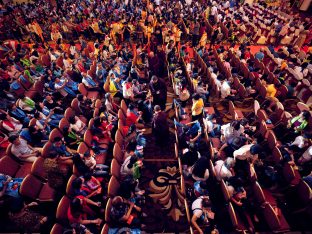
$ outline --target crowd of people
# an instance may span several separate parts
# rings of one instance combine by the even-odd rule
[[[311,19],[294,14],[276,18],[263,16],[264,12],[274,15],[279,14],[278,8],[264,9],[264,1],[250,6],[234,0],[210,1],[117,1],[60,0],[51,5],[50,1],[17,4],[7,3],[0,5],[1,20],[0,47],[0,148],[7,153],[0,158],[0,204],[5,215],[20,231],[37,232],[45,223],[56,222],[62,226],[62,233],[100,233],[104,224],[109,227],[108,233],[137,232],[144,229],[144,198],[146,191],[139,186],[144,163],[144,149],[146,145],[146,129],[151,128],[155,145],[164,153],[170,146],[170,127],[175,128],[178,158],[181,162],[182,177],[187,179],[192,188],[187,196],[191,213],[190,225],[200,233],[207,233],[223,228],[214,202],[217,196],[213,189],[215,185],[224,184],[229,196],[224,202],[232,205],[249,231],[253,232],[260,218],[250,189],[256,180],[266,190],[275,192],[291,182],[285,174],[286,166],[296,173],[298,181],[292,187],[305,182],[311,188],[311,54]],[[45,182],[55,193],[54,202],[70,200],[63,219],[58,220],[58,212],[46,215],[40,212],[40,197],[31,200],[24,192],[26,185],[17,173],[9,174],[5,163],[10,156],[20,166],[41,163],[46,176],[34,173],[34,168],[27,173]],[[243,116],[235,112],[238,105],[241,110],[249,99],[253,109]],[[269,46],[260,48],[254,53],[254,45],[264,36]],[[115,179],[119,185],[118,192],[113,193],[109,186]],[[289,108],[291,99],[301,103],[295,111]],[[175,109],[174,125],[169,121],[168,111]],[[276,205],[273,210],[278,218],[282,216],[282,208]],[[229,114],[217,109],[221,106],[229,110]],[[258,28],[270,27],[259,33]],[[167,103],[172,96],[174,103]]]

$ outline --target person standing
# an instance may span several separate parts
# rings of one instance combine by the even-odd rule
[[[161,109],[161,110],[165,110],[166,106],[167,94],[167,88],[165,82],[161,80],[156,76],[152,76],[151,81],[149,85],[150,90],[153,97],[153,104],[154,106],[159,105]]]
[[[167,114],[163,111],[162,111],[160,106],[158,105],[157,104],[154,108],[154,113],[153,122],[152,129],[153,127],[153,132],[155,136],[156,140],[156,144],[160,146],[161,147],[165,146],[168,143],[169,139],[169,125],[167,121]]]

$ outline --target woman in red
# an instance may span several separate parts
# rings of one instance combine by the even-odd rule
[[[102,206],[101,205],[101,203],[96,203],[91,200],[80,195],[80,196],[75,197],[71,202],[69,207],[67,211],[67,216],[69,221],[71,225],[75,224],[79,224],[86,225],[87,227],[92,224],[98,225],[99,227],[102,222],[102,220],[98,218],[96,219],[92,219],[88,217],[95,215],[94,214],[93,210],[88,206],[90,205],[98,207]]]

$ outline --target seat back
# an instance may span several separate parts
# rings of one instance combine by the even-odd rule
[[[123,99],[121,102],[121,110],[122,110],[124,115],[126,115],[127,111],[127,107],[128,108],[126,103]]]
[[[233,227],[236,228],[238,227],[238,221],[235,211],[231,202],[230,202],[228,206],[228,213]]]
[[[66,126],[68,129],[70,125],[67,119],[66,118],[62,118],[59,123],[59,129],[62,133],[63,131],[63,130]]]
[[[252,187],[253,191],[253,194],[257,204],[260,205],[262,205],[266,201],[264,193],[261,187],[257,181],[255,182],[254,182]]]
[[[63,234],[64,230],[64,228],[61,224],[55,223],[52,228],[50,234]]]
[[[86,97],[88,96],[88,92],[84,84],[82,83],[81,82],[78,86],[78,89],[81,94]]]
[[[71,175],[71,176],[68,181],[67,183],[66,190],[66,195],[70,198],[74,196],[74,189],[72,183],[73,185],[73,181],[78,177],[75,175]]]
[[[212,160],[209,160],[209,164],[210,174],[211,174],[213,179],[216,179],[216,173]]]
[[[297,193],[298,199],[303,206],[305,206],[311,203],[312,199],[312,191],[310,187],[304,180],[300,180],[300,181],[297,188]]]
[[[118,163],[116,159],[113,159],[111,163],[111,175],[115,176],[118,180],[120,177],[120,171],[121,167],[119,163]]]
[[[186,214],[187,220],[190,225],[191,222],[191,214],[190,213],[188,204],[186,199],[184,199],[185,212]]]
[[[0,159],[0,173],[14,177],[18,171],[20,169],[21,165],[11,157],[9,156],[5,156]]]
[[[79,102],[77,98],[74,98],[71,103],[71,108],[76,112],[74,113],[81,114],[79,106]]]
[[[111,198],[109,198],[106,204],[105,213],[105,222],[109,224],[111,222],[110,215],[111,210],[112,206],[112,202]]]
[[[70,206],[71,201],[69,197],[65,195],[61,198],[61,199],[57,207],[56,214],[56,220],[58,223],[67,224],[68,224],[68,218],[67,213]]]
[[[49,141],[48,142],[47,141],[43,147],[41,154],[41,157],[44,158],[48,158],[50,156],[50,152],[51,148],[53,145],[53,143]]]
[[[115,137],[115,141],[121,148],[123,145],[123,141],[124,139],[120,129],[119,128],[116,132]]]
[[[116,177],[112,176],[110,179],[109,183],[108,184],[108,196],[112,198],[118,195],[119,187],[120,189],[120,184],[118,180],[117,181]]]
[[[90,147],[92,146],[92,141],[93,137],[92,133],[90,129],[87,129],[85,133],[84,134],[84,139],[83,139],[87,146]]]
[[[118,162],[118,163],[122,164],[124,159],[123,156],[124,155],[119,145],[118,144],[114,144],[113,152],[113,156]]]
[[[45,159],[42,157],[38,157],[32,165],[31,172],[32,175],[34,175],[43,180],[47,180],[47,173],[45,169],[44,164]]]
[[[222,178],[220,185],[221,185],[221,189],[225,200],[227,203],[230,199],[230,195],[229,192],[227,188],[227,186]]]
[[[269,203],[265,203],[264,205],[263,212],[264,217],[266,222],[272,231],[276,231],[276,230],[280,229],[281,225],[278,217],[275,212],[273,208]]]
[[[21,195],[29,198],[33,200],[39,199],[38,198],[38,197],[42,188],[43,184],[40,180],[33,175],[32,174],[28,174],[23,180],[19,191]]]
[[[272,150],[275,148],[277,142],[276,137],[273,131],[271,130],[269,130],[268,133],[268,137],[267,139],[269,148]]]
[[[108,234],[109,232],[109,228],[110,228],[108,224],[106,223],[105,223],[101,231],[101,234]]]
[[[77,149],[77,153],[81,154],[82,155],[83,155],[89,151],[90,151],[89,147],[88,146],[85,142],[81,142],[78,147]]]
[[[49,141],[54,142],[54,139],[57,137],[63,138],[63,134],[61,133],[59,129],[55,128],[51,131],[51,132],[49,136]]]
[[[275,163],[280,163],[283,158],[282,159],[282,155],[278,147],[276,146],[275,146],[272,151],[272,158]]]
[[[64,117],[68,120],[73,117],[75,117],[76,114],[74,110],[70,107],[68,107],[65,111]]]

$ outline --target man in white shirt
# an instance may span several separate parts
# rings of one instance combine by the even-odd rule
[[[223,179],[227,179],[233,176],[231,169],[235,166],[235,162],[233,158],[229,157],[225,160],[226,161],[220,160],[216,161],[214,166],[217,180],[221,181]]]
[[[40,152],[40,149],[34,148],[33,148],[27,144],[27,141],[17,136],[10,136],[9,138],[9,142],[12,144],[11,149],[11,153],[22,161],[29,162],[34,162],[37,158]]]
[[[211,210],[211,204],[210,200],[208,196],[201,196],[195,200],[192,204],[192,212],[193,214],[191,222],[192,224],[197,230],[200,234],[203,234],[204,232],[199,226],[197,223],[198,218],[199,219],[203,220],[206,224],[210,222],[209,221],[208,219],[214,219],[214,214]]]

